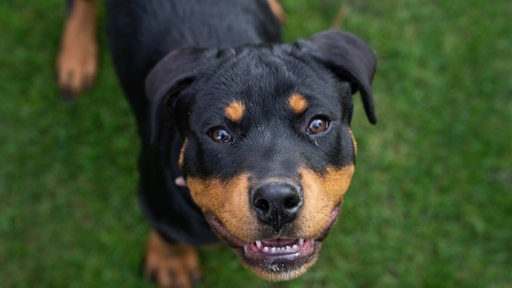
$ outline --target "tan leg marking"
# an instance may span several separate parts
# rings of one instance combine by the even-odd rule
[[[276,17],[281,23],[284,23],[286,19],[286,15],[281,5],[278,0],[267,0],[268,3],[273,13]]]
[[[199,279],[201,274],[199,260],[196,250],[191,246],[184,244],[170,244],[160,237],[157,232],[152,231],[148,239],[145,266],[144,273],[147,278],[155,280],[160,287],[175,287],[188,288],[193,286],[193,280]]]
[[[57,58],[56,69],[57,71],[58,83],[64,96],[72,98],[76,97],[86,88],[91,86],[97,74],[98,59],[98,48],[96,36],[98,5],[98,1],[73,0],[72,8],[65,24],[61,44],[60,51]]]

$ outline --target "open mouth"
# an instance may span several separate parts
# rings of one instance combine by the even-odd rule
[[[265,260],[270,257],[273,258],[278,258],[283,257],[292,260],[297,257],[306,256],[312,253],[314,249],[314,240],[296,239],[282,239],[278,238],[271,240],[258,240],[252,243],[243,246],[245,255],[247,258]]]
[[[242,261],[249,268],[253,268],[261,276],[269,280],[288,280],[299,276],[307,270],[316,260],[321,243],[327,235],[330,228],[335,221],[339,212],[339,206],[331,212],[328,224],[324,230],[318,235],[310,239],[300,238],[295,239],[285,238],[263,239],[248,243],[241,240],[232,235],[220,221],[214,215],[207,215],[207,220],[215,231],[226,241],[227,245],[236,250]]]

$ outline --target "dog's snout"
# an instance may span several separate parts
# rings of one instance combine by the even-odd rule
[[[251,191],[251,207],[256,212],[258,219],[264,223],[272,226],[275,231],[279,231],[285,224],[294,220],[303,203],[303,197],[301,188],[292,184],[279,182],[263,183],[255,188]]]

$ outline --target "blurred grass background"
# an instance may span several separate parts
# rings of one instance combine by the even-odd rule
[[[353,127],[359,146],[358,164],[352,186],[346,197],[342,216],[324,245],[320,259],[313,269],[300,279],[284,283],[266,283],[242,268],[234,254],[226,248],[202,249],[204,276],[201,287],[512,287],[512,37],[511,28],[512,2],[508,0],[483,1],[369,0],[283,0],[288,16],[284,35],[287,41],[309,36],[334,25],[359,35],[371,44],[380,60],[374,87],[379,123],[375,126],[368,125],[358,99]],[[105,35],[101,34],[101,67],[96,86],[76,102],[62,101],[55,83],[54,67],[65,11],[64,0],[36,1],[0,1],[0,287],[152,287],[139,276],[138,268],[149,228],[140,214],[135,197],[137,141],[132,117],[116,80],[106,48]]]

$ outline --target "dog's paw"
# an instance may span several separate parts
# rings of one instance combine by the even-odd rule
[[[144,273],[146,278],[156,283],[161,287],[173,287],[188,288],[193,286],[194,282],[198,281],[200,277],[200,270],[199,259],[196,250],[191,246],[179,243],[173,244],[169,244],[154,231],[152,231],[148,240],[147,249],[144,266]]]
[[[96,31],[97,5],[96,1],[75,0],[65,24],[61,45],[56,64],[56,70],[58,83],[63,97],[68,98],[75,98],[85,89],[92,85],[96,77],[98,66],[98,48],[96,36]]]

